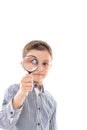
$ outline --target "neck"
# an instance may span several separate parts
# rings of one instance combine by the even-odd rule
[[[37,83],[39,82],[34,81],[34,85],[35,83],[40,91],[41,91],[42,87],[42,83]]]

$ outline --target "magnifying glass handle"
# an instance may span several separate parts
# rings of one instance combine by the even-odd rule
[[[37,84],[33,81],[34,86],[37,86]],[[28,74],[31,74],[33,72],[29,72],[28,70]]]
[[[33,73],[28,71],[29,75],[30,74]]]

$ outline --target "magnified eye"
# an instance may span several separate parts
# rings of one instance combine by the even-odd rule
[[[39,61],[38,60],[35,56],[29,55],[30,56],[26,56],[23,60],[23,65],[24,69],[30,73],[31,73],[37,69],[38,67]]]
[[[37,59],[33,59],[32,62],[33,64],[37,65],[38,63]]]

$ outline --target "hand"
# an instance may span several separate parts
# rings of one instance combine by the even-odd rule
[[[22,79],[20,84],[20,88],[16,95],[14,97],[12,103],[14,108],[17,109],[21,107],[25,99],[29,92],[31,92],[33,89],[33,79],[31,74],[26,74]]]
[[[33,89],[33,81],[32,74],[27,74],[22,78],[20,86],[20,90],[18,91],[22,92],[20,93],[27,96],[29,92],[31,92]]]

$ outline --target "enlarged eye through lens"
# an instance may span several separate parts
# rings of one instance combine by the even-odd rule
[[[30,73],[31,73],[37,69],[38,67],[39,62],[37,58],[35,56],[31,55],[27,56],[23,59],[23,65],[24,69]]]

